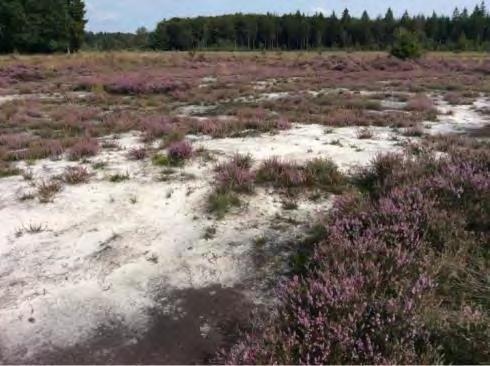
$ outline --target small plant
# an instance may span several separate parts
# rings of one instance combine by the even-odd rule
[[[87,138],[78,142],[72,146],[68,153],[69,160],[79,160],[83,158],[88,157],[94,156],[98,153],[99,149],[99,142],[95,139],[91,139]]]
[[[27,169],[22,171],[22,176],[24,180],[28,181],[32,181],[34,176],[33,173],[34,172],[30,169]]]
[[[224,192],[230,191],[246,193],[251,193],[253,190],[255,175],[251,170],[252,161],[250,156],[246,156],[237,154],[228,163],[221,164],[216,167],[216,178],[218,189],[219,191]]]
[[[420,112],[437,112],[433,101],[427,96],[423,94],[419,94],[409,100],[405,108],[406,110]]]
[[[406,128],[403,132],[403,136],[412,137],[421,137],[425,134],[422,125],[419,124],[414,126]]]
[[[231,192],[215,192],[210,195],[208,202],[208,212],[215,214],[218,219],[222,219],[230,210],[231,208],[235,207],[239,207],[241,204],[239,197],[235,193]]]
[[[40,181],[42,182],[37,185],[37,194],[40,202],[43,203],[47,203],[52,202],[54,196],[62,190],[62,186],[60,182],[55,180],[50,180],[52,181]]]
[[[86,168],[84,167],[76,166],[78,167],[67,167],[64,172],[62,176],[62,180],[66,183],[71,185],[75,185],[89,182],[90,174]]]
[[[292,124],[289,121],[289,120],[283,117],[280,117],[277,122],[277,129],[280,130],[287,130],[292,128]]]
[[[330,192],[339,193],[343,190],[346,184],[346,178],[339,170],[337,166],[332,160],[317,158],[307,163],[305,168],[306,172],[307,181],[309,184]]]
[[[31,200],[35,199],[36,196],[34,192],[28,191],[30,192],[24,192],[19,195],[18,199],[22,202]]]
[[[276,158],[271,158],[262,163],[257,171],[257,182],[262,183],[270,183],[278,187],[284,187],[288,188],[293,187],[298,187],[304,185],[306,181],[306,176],[304,171],[301,166],[291,162],[281,161]]]
[[[124,172],[126,173],[117,173],[109,176],[109,181],[113,183],[117,183],[129,180],[130,178],[129,172]]]
[[[191,158],[193,154],[193,149],[191,144],[187,141],[179,141],[172,143],[168,148],[168,155],[171,160],[178,162],[185,160],[187,160]]]
[[[96,170],[101,170],[105,168],[106,166],[107,168],[107,163],[103,161],[99,162],[97,162],[92,165],[93,169]]]
[[[32,234],[38,234],[46,230],[48,228],[44,225],[40,224],[35,224],[31,223],[27,226],[23,226],[23,230],[25,233]]]
[[[152,157],[152,161],[153,165],[158,166],[172,166],[171,161],[167,155],[161,154],[156,154]]]
[[[282,205],[283,209],[286,210],[290,211],[299,209],[298,208],[298,204],[296,200],[291,198],[288,198],[283,200]]]
[[[360,139],[371,139],[373,138],[373,134],[372,130],[366,127],[367,128],[362,128],[357,131],[357,138]]]
[[[130,160],[143,160],[147,157],[148,153],[147,154],[147,149],[143,147],[139,148],[133,148],[128,152],[128,156]]]
[[[217,232],[217,231],[216,227],[212,226],[206,228],[203,238],[206,240],[210,240],[214,238]]]

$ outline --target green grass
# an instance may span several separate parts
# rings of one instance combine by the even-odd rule
[[[125,181],[130,179],[130,177],[128,172],[124,173],[117,173],[109,176],[109,181],[113,183],[117,183]]]
[[[229,192],[215,192],[209,197],[208,204],[208,212],[215,214],[218,219],[222,219],[233,207],[238,207],[242,204],[239,198],[236,194]]]
[[[168,155],[162,154],[156,154],[152,157],[152,161],[153,165],[163,167],[176,167],[181,166],[185,163],[184,162],[183,160],[179,160],[171,159]]]

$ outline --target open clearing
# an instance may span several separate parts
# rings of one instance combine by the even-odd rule
[[[490,59],[431,56],[419,62],[403,62],[379,55],[319,56],[204,54],[200,59],[184,54],[132,54],[5,58],[0,60],[0,206],[0,360],[5,363],[197,363],[211,360],[217,350],[233,341],[237,327],[245,322],[250,311],[274,303],[273,288],[290,267],[290,256],[307,237],[309,228],[330,209],[339,192],[337,187],[280,187],[255,181],[253,192],[236,190],[237,205],[227,202],[220,212],[214,211],[209,199],[220,185],[217,169],[238,155],[250,157],[250,169],[257,171],[272,158],[300,166],[317,159],[330,159],[346,180],[381,153],[401,152],[412,144],[424,143],[442,134],[462,134],[487,139],[490,116]]]

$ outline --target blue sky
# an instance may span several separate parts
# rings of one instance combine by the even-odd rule
[[[399,16],[405,9],[412,13],[430,13],[434,10],[439,13],[450,14],[456,6],[461,8],[466,7],[472,10],[479,1],[471,0],[412,0],[408,2],[397,0],[273,0],[266,1],[262,0],[128,0],[85,0],[87,6],[88,30],[97,31],[133,31],[142,25],[152,30],[158,21],[176,16],[214,15],[238,12],[252,12],[263,13],[267,12],[282,13],[300,10],[307,13],[312,13],[319,11],[330,14],[332,10],[339,12],[347,7],[353,15],[359,15],[365,8],[372,17],[384,13],[390,6]]]

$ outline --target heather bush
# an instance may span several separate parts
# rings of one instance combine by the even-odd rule
[[[17,150],[13,150],[8,153],[8,159],[13,161],[24,160],[33,160],[49,158],[54,159],[58,157],[64,153],[64,148],[61,142],[57,140],[51,139],[37,139],[29,142],[28,146],[25,148]]]
[[[412,137],[422,137],[424,134],[424,130],[422,125],[418,124],[417,125],[410,127],[405,128],[402,133],[403,136]]]
[[[406,110],[412,111],[423,112],[430,112],[435,111],[435,107],[434,103],[428,96],[420,94],[415,96],[408,101],[406,106]]]
[[[104,88],[107,92],[115,94],[127,94],[131,95],[146,94],[167,94],[173,92],[185,90],[189,88],[189,85],[183,82],[159,76],[149,75],[143,72],[138,72],[136,73],[127,74],[116,77],[105,83]]]
[[[255,173],[251,171],[252,160],[250,156],[245,156],[237,154],[228,162],[220,164],[216,167],[216,178],[217,188],[219,192],[227,192],[231,191],[243,193],[253,193],[255,177]]]
[[[89,182],[90,174],[86,168],[84,167],[76,166],[78,167],[67,167],[64,172],[62,176],[62,180],[66,183],[71,185],[75,185]]]
[[[59,181],[55,180],[52,180],[48,181],[41,181],[41,182],[37,184],[36,189],[37,187],[37,194],[40,202],[43,203],[47,203],[52,202],[54,196],[62,190],[62,185]]]
[[[147,157],[148,153],[147,149],[143,147],[139,147],[141,148],[133,148],[129,150],[128,155],[129,159],[132,160],[143,160]]]
[[[269,183],[277,187],[284,187],[289,188],[302,186],[307,182],[306,175],[303,168],[296,163],[290,162],[282,161],[275,157],[262,162],[257,171],[257,183]]]
[[[68,156],[70,160],[78,160],[82,158],[94,156],[98,153],[99,149],[99,142],[95,139],[90,138],[86,138],[77,142],[70,148],[68,152]]]
[[[373,138],[373,133],[371,129],[367,128],[362,128],[357,131],[357,138],[360,139],[369,139]]]
[[[4,146],[6,148],[10,150],[17,150],[25,148],[29,146],[29,144],[32,140],[32,136],[26,133],[20,133],[16,134],[8,134],[0,135],[0,146]]]
[[[140,127],[144,134],[144,141],[151,141],[157,138],[163,137],[169,133],[172,129],[172,120],[167,117],[150,117],[143,119],[140,123]]]
[[[289,121],[289,120],[284,117],[280,117],[277,121],[277,129],[280,130],[286,130],[291,129],[292,125]]]
[[[339,172],[338,168],[331,160],[318,158],[308,162],[303,166],[296,163],[281,161],[276,158],[272,158],[263,162],[259,167],[257,171],[257,183],[268,183],[281,188],[314,187],[323,189],[332,192],[337,193],[341,191],[346,183],[345,177]]]
[[[390,154],[376,158],[371,167],[361,171],[354,180],[368,195],[347,195],[336,202],[325,222],[318,241],[299,275],[285,281],[277,290],[279,302],[275,311],[258,317],[239,343],[223,355],[224,362],[235,364],[333,364],[466,363],[485,363],[489,358],[489,323],[488,240],[490,216],[490,155],[488,148],[459,143],[445,155],[434,157],[434,150],[420,148],[418,156]]]
[[[173,142],[168,148],[168,157],[174,161],[179,162],[190,159],[191,158],[193,154],[193,150],[192,145],[187,141],[183,140],[181,141]]]

